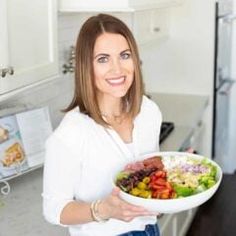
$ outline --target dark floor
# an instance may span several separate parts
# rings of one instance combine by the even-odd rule
[[[218,190],[213,197],[199,208],[196,214],[192,224],[186,236],[236,236],[236,174],[232,175],[224,175],[220,186]]]

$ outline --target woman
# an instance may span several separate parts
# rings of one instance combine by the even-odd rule
[[[155,214],[141,207],[132,205],[119,198],[119,189],[114,187],[112,183],[112,177],[128,163],[138,160],[144,154],[159,150],[159,136],[161,120],[161,114],[157,105],[150,100],[144,95],[139,56],[136,44],[131,32],[123,22],[112,16],[104,14],[99,14],[88,19],[82,27],[77,41],[76,52],[75,87],[74,98],[67,109],[67,113],[59,126],[47,141],[44,175],[43,204],[45,218],[51,223],[69,227],[70,234],[83,236],[145,235],[146,230],[151,235],[159,235]]]

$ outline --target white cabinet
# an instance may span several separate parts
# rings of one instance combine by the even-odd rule
[[[153,41],[160,41],[164,40],[168,37],[169,29],[170,12],[170,8],[181,5],[185,0],[121,0],[117,1],[105,0],[85,0],[87,1],[79,0],[59,0],[59,10],[62,12],[95,12],[106,12],[114,14],[119,13],[129,13],[132,20],[132,24],[131,28],[139,45],[149,43]]]
[[[57,53],[57,13],[56,0],[20,0],[0,0],[0,81],[0,99],[7,94],[12,93],[33,84],[36,84],[56,77],[58,72]]]
[[[192,209],[174,214],[166,214],[162,215],[160,219],[158,219],[158,224],[160,228],[160,230],[161,236],[185,236],[190,225],[195,214],[197,208],[193,208],[195,209]]]
[[[176,214],[176,235],[179,236],[185,236],[189,228],[197,210],[197,208],[194,208],[187,211],[180,212]]]
[[[177,236],[176,233],[176,219],[175,214],[164,214],[166,215],[162,215],[160,219],[158,219],[158,223],[160,230],[160,235],[163,236]]]
[[[81,0],[59,0],[59,9],[60,11],[64,11],[91,12],[91,11],[96,12],[114,11],[117,12],[124,11],[128,11],[132,12],[133,11],[150,9],[166,7],[175,6],[183,2],[185,0],[121,0],[117,1],[105,0],[85,0],[87,1]]]
[[[205,155],[206,151],[204,150],[205,140],[204,138],[206,134],[205,135],[206,130],[205,128],[206,124],[205,124],[204,120],[199,120],[196,126],[192,127],[192,131],[191,134],[184,144],[182,146],[180,149],[180,151],[186,151],[190,148],[196,152],[197,153],[201,155]]]
[[[140,44],[145,44],[155,40],[162,40],[167,38],[168,37],[169,29],[169,10],[168,8],[164,8],[162,9],[158,9],[134,12],[134,18],[133,29],[135,37],[139,45]]]

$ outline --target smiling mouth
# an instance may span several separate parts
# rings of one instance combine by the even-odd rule
[[[109,84],[113,86],[120,85],[124,83],[125,81],[126,76],[125,78],[125,76],[121,76],[116,78],[106,79],[106,80],[108,83]]]

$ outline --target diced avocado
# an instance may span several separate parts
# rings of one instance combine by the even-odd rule
[[[217,171],[217,170],[216,166],[212,166],[210,174],[210,177],[211,175],[214,179],[215,178]]]
[[[207,187],[209,188],[213,186],[213,184],[214,186],[216,182],[214,181],[216,180],[210,179],[209,178]]]
[[[217,182],[215,181],[213,176],[209,175],[210,176],[202,176],[199,181],[201,185],[202,183],[206,188],[210,188],[211,187]]]
[[[176,185],[175,187],[174,185],[174,189],[178,196],[179,197],[184,197],[192,195],[194,193],[194,189],[193,189],[189,187],[180,186]]]
[[[205,191],[207,189],[205,185],[204,184],[200,184],[195,190],[195,191],[193,192],[198,193]]]

